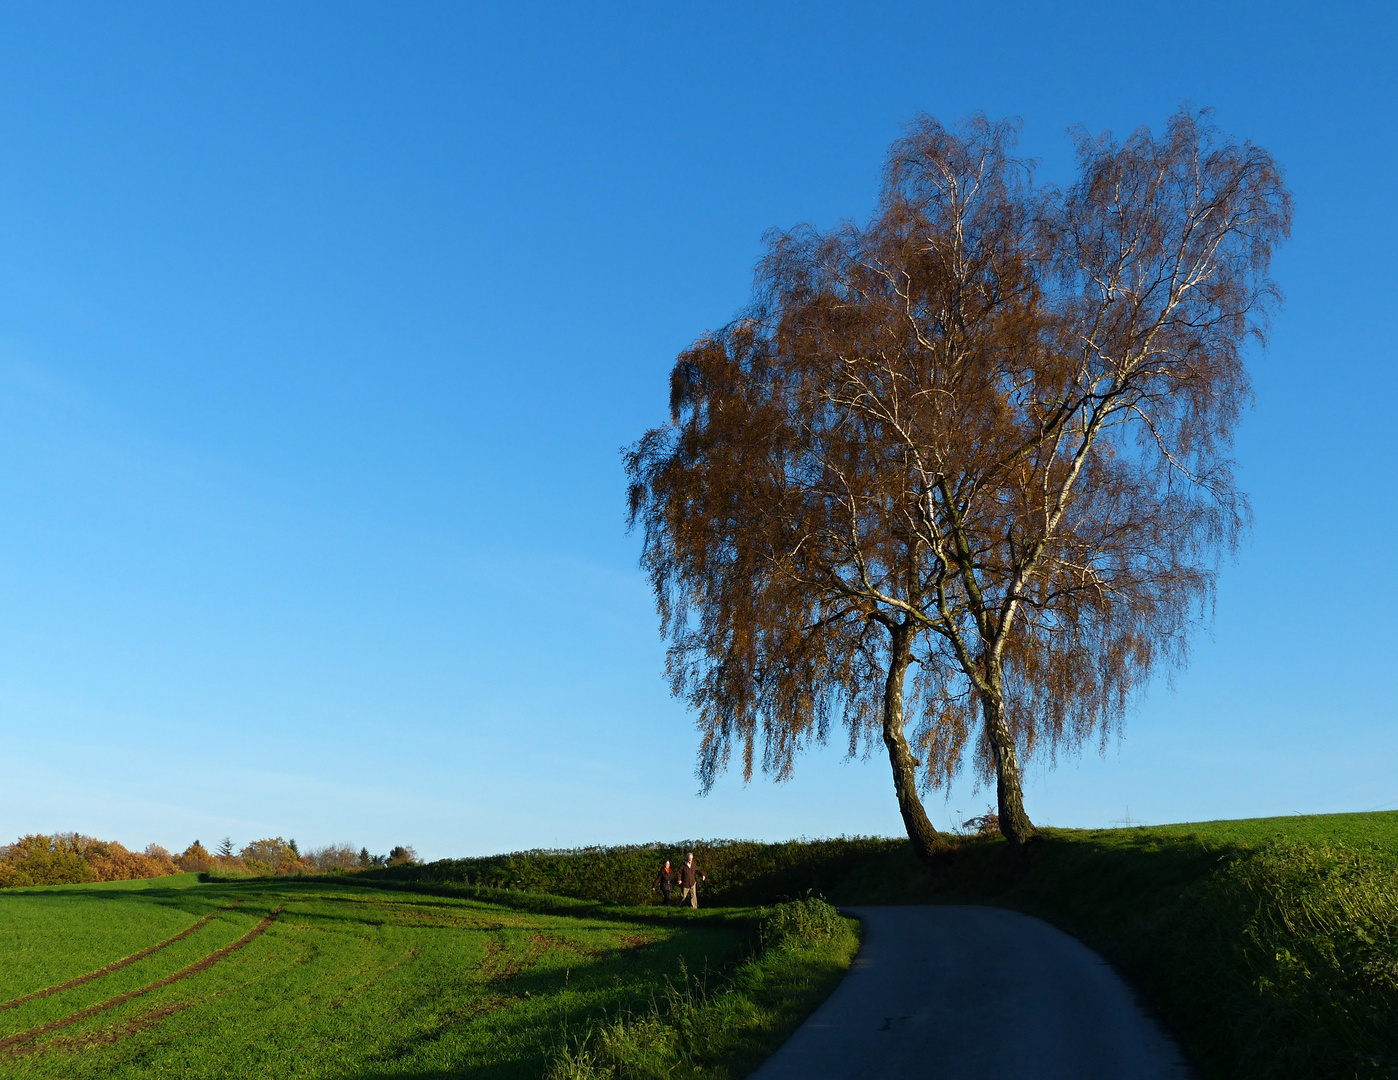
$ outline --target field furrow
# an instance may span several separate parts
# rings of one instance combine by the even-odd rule
[[[239,939],[176,972],[138,988],[77,1011],[67,1016],[0,1040],[0,1054],[13,1056],[25,1052],[26,1045],[54,1032],[73,1025],[206,970],[259,937],[272,925],[282,909],[277,908]]]
[[[0,1004],[0,1011],[12,1009],[32,1001],[70,990],[122,969],[162,950],[169,946],[190,936],[214,919],[219,912],[215,911],[201,918],[189,927],[170,937],[147,948],[97,969],[61,983]],[[233,905],[219,910],[226,910]]]

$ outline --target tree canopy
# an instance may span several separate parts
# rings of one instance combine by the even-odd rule
[[[769,234],[748,310],[681,353],[671,374],[670,423],[649,431],[627,451],[630,521],[643,529],[643,564],[655,589],[673,689],[694,706],[701,732],[699,775],[707,787],[738,749],[746,777],[756,765],[784,779],[801,747],[843,725],[852,754],[880,739],[888,752],[901,814],[918,851],[929,858],[940,845],[918,794],[946,784],[968,760],[997,783],[999,827],[1017,845],[1031,835],[1020,784],[1024,760],[1111,733],[1137,690],[1159,669],[1185,660],[1188,631],[1208,609],[1220,555],[1234,547],[1249,517],[1230,457],[1234,428],[1251,395],[1243,353],[1279,297],[1268,271],[1273,248],[1289,233],[1291,198],[1268,152],[1221,136],[1207,113],[1179,112],[1158,136],[1143,128],[1125,140],[1077,134],[1077,180],[1066,188],[1035,185],[1032,163],[1013,156],[1018,126],[974,117],[953,130],[921,117],[890,150],[878,209],[867,224]]]

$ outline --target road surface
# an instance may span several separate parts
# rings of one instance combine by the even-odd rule
[[[751,1080],[923,1080],[1193,1080],[1174,1043],[1139,1007],[1128,988],[1106,962],[1074,938],[1035,918],[997,908],[952,906],[846,908],[864,923],[865,937],[857,959],[837,989],[777,1053],[752,1074]]]

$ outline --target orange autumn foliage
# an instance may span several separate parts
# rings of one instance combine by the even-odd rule
[[[114,881],[164,876],[180,872],[167,850],[151,844],[144,852],[132,852],[116,841],[105,841],[75,833],[52,835],[30,834],[0,849],[0,887]]]
[[[182,854],[175,859],[176,865],[185,872],[204,872],[208,870],[214,861],[208,850],[196,839]]]
[[[156,843],[147,846],[143,852],[133,852],[117,841],[105,841],[77,833],[29,834],[8,845],[0,845],[0,888],[119,881],[160,877],[184,872],[205,873],[210,872],[229,877],[276,876],[325,873],[348,873],[392,865],[416,864],[417,856],[413,848],[400,845],[388,856],[371,856],[365,848],[357,853],[351,844],[335,844],[302,853],[294,841],[277,837],[255,840],[233,855],[231,842],[225,841],[224,854],[213,854],[196,839],[177,857]]]

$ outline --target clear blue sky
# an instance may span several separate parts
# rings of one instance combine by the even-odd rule
[[[1237,448],[1257,517],[1252,539],[1223,574],[1216,615],[1173,688],[1156,684],[1105,753],[1033,766],[1027,801],[1038,822],[1097,826],[1130,815],[1150,822],[1398,806],[1395,730],[1395,347],[1398,16],[1391,4],[807,4],[333,5],[4,5],[0,21],[0,837],[71,828],[137,845],[283,834],[307,844],[414,844],[427,856],[693,836],[779,837],[901,831],[885,759],[845,762],[840,742],[801,761],[792,783],[726,781],[698,798],[692,720],[667,694],[652,604],[624,526],[620,447],[664,417],[667,372],[677,351],[743,305],[764,229],[867,215],[886,146],[918,110],[952,121],[974,110],[1024,118],[1023,149],[1060,181],[1071,164],[1064,130],[1157,126],[1184,101],[1216,107],[1222,128],[1268,147],[1286,167],[1297,202],[1295,234],[1275,266],[1288,298],[1268,351],[1251,358],[1258,396]],[[985,808],[969,781],[928,805],[935,823]]]

